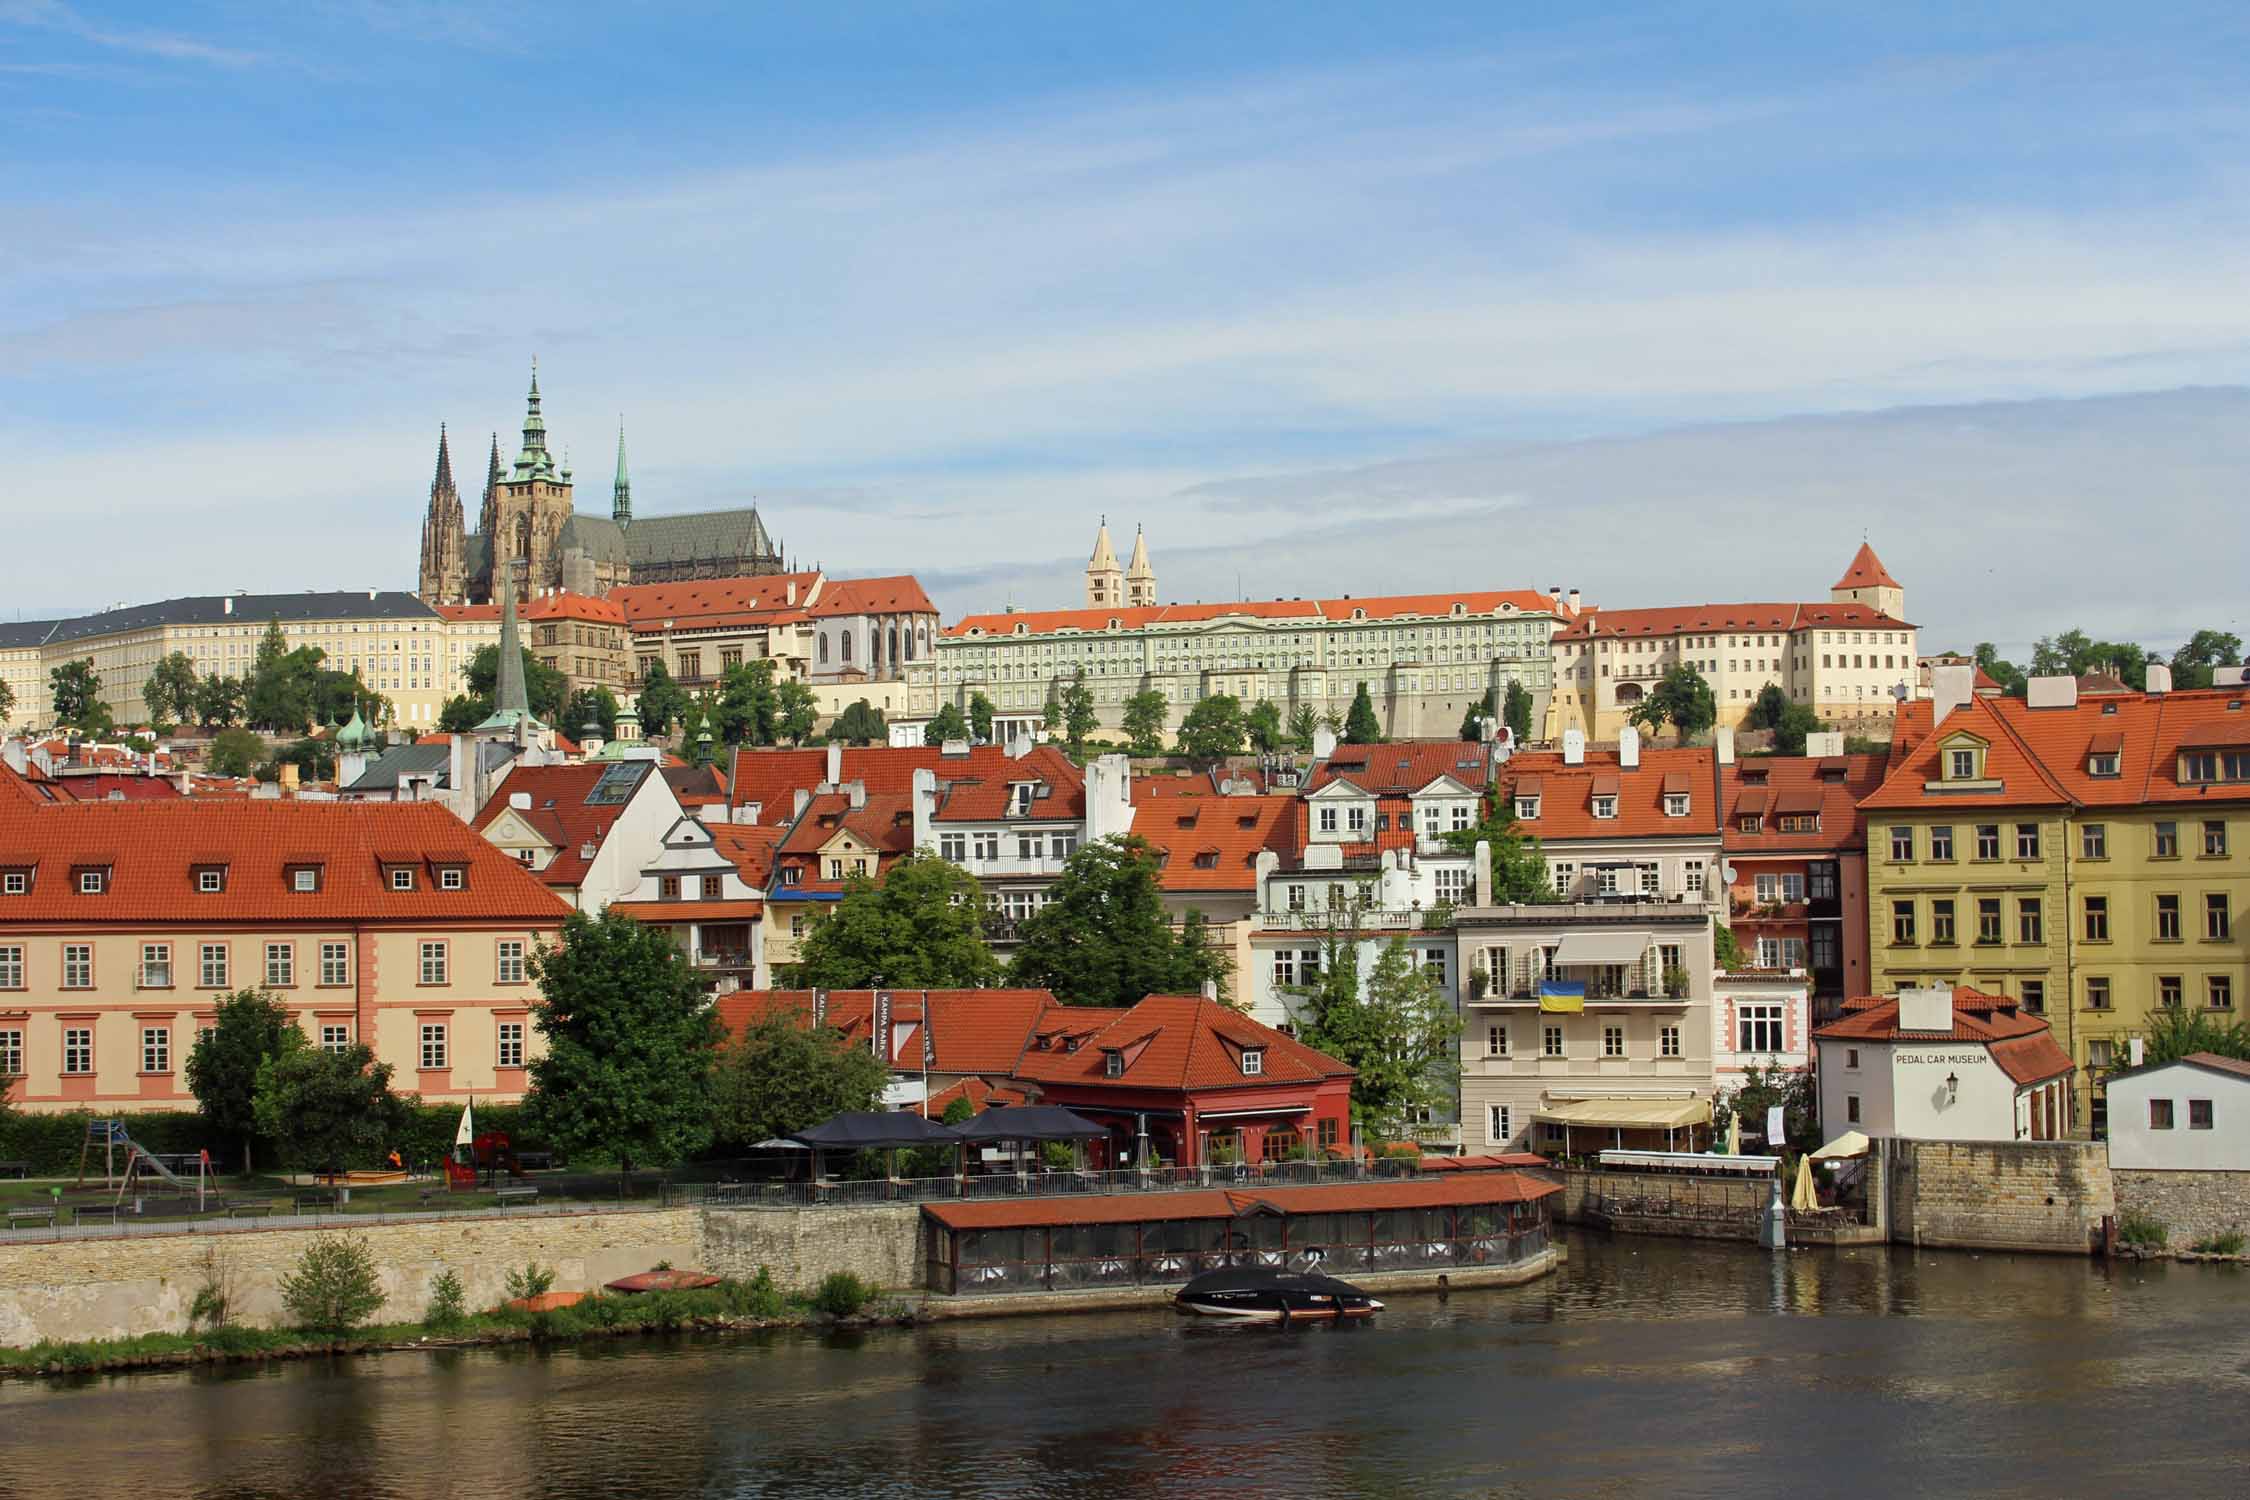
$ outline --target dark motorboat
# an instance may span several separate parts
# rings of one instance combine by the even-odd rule
[[[1181,1313],[1245,1321],[1273,1322],[1334,1321],[1369,1317],[1384,1305],[1349,1283],[1317,1273],[1294,1273],[1259,1267],[1233,1267],[1208,1272],[1192,1279],[1176,1294],[1175,1307]]]

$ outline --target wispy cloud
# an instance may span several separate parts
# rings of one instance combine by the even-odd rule
[[[98,47],[167,60],[207,63],[232,68],[248,67],[266,60],[261,53],[222,46],[183,34],[156,30],[118,29],[89,19],[61,0],[0,0],[0,23],[50,30]]]

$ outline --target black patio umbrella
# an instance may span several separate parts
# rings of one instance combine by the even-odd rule
[[[1029,1105],[1013,1107],[996,1106],[951,1129],[954,1136],[963,1142],[976,1143],[1021,1141],[1026,1142],[1070,1141],[1108,1138],[1108,1128],[1060,1106]]]
[[[821,1150],[848,1150],[917,1147],[936,1144],[958,1145],[960,1138],[948,1128],[914,1113],[878,1111],[846,1112],[820,1124],[792,1134],[786,1139]]]

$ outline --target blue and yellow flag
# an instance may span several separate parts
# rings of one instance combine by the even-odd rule
[[[1550,980],[1541,980],[1538,991],[1540,1011],[1552,1013],[1581,1013],[1584,1008],[1586,985],[1582,982],[1569,982]]]

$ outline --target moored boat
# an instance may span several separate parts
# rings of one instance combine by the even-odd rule
[[[1180,1313],[1253,1322],[1337,1321],[1369,1317],[1384,1305],[1348,1282],[1315,1273],[1294,1273],[1259,1267],[1234,1267],[1207,1272],[1188,1282],[1175,1296],[1175,1307]]]

